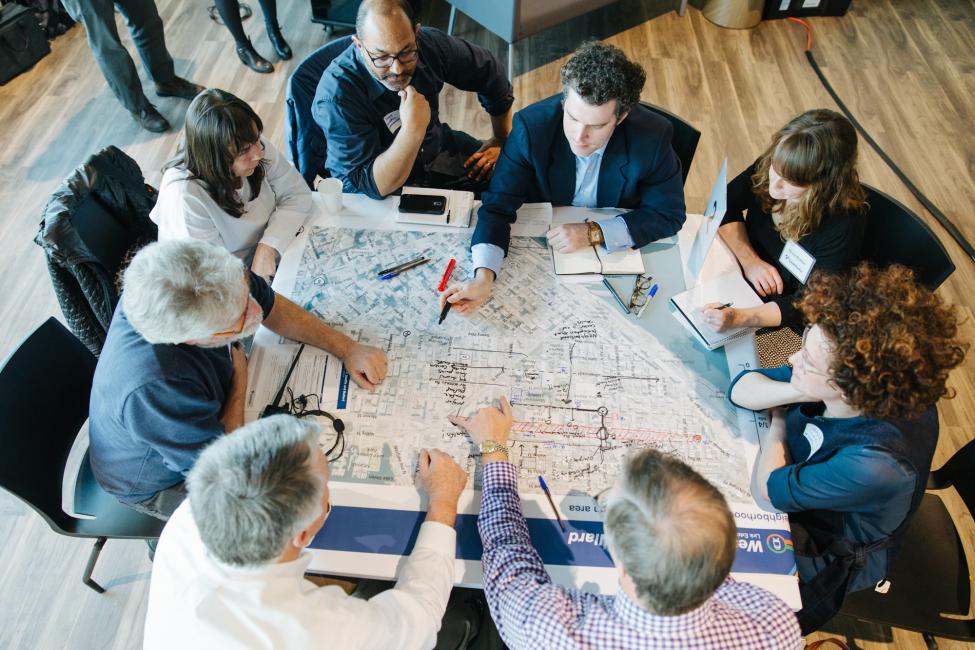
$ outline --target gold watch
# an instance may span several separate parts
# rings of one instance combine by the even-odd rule
[[[597,222],[587,221],[588,229],[588,238],[590,246],[598,246],[604,242],[603,233]]]
[[[509,451],[508,447],[492,440],[487,440],[478,444],[478,455],[482,456],[489,453],[500,452],[507,454]]]

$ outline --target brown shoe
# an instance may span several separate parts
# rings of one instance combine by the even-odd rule
[[[191,100],[198,94],[204,90],[204,87],[179,77],[175,77],[172,81],[164,83],[155,83],[155,91],[158,96],[165,97],[177,97]]]

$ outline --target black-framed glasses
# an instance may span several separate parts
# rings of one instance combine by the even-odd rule
[[[419,49],[417,44],[405,49],[395,54],[386,54],[377,56],[365,49],[367,55],[375,67],[380,68],[388,68],[392,66],[394,61],[398,61],[403,64],[411,63],[417,60],[419,55]]]
[[[647,273],[637,276],[633,292],[629,301],[629,309],[638,309],[644,306],[649,299],[649,292],[653,284],[653,276]]]

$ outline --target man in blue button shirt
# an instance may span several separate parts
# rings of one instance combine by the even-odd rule
[[[330,64],[319,83],[311,113],[325,134],[327,145],[326,170],[344,183],[345,192],[362,193],[379,200],[408,184],[477,190],[489,179],[511,126],[512,87],[499,63],[486,51],[431,28],[422,28],[412,20],[410,5],[404,0],[366,0],[360,5],[353,44]],[[494,138],[483,142],[440,122],[438,96],[445,82],[461,90],[476,92],[481,104],[491,117]]]
[[[98,483],[126,505],[161,519],[167,519],[186,495],[183,481],[202,449],[216,438],[243,425],[247,385],[247,358],[235,341],[253,335],[261,323],[276,334],[327,350],[339,357],[355,382],[369,391],[387,375],[387,360],[382,350],[356,343],[286,298],[275,293],[261,277],[247,272],[240,260],[222,248],[196,240],[157,242],[139,251],[125,272],[123,295],[113,317],[94,375],[90,404],[90,461]]]
[[[676,234],[686,218],[680,163],[671,145],[672,127],[668,121],[638,104],[646,76],[641,66],[631,61],[616,47],[593,42],[581,46],[561,69],[562,94],[541,101],[518,112],[480,210],[472,244],[474,279],[449,287],[440,300],[451,302],[456,313],[469,314],[488,299],[508,249],[511,226],[523,202],[551,202],[554,206],[617,207],[627,210],[623,214],[591,222],[559,225],[546,233],[550,244],[557,251],[568,253],[590,246],[600,246],[611,252],[642,247],[649,242]]]

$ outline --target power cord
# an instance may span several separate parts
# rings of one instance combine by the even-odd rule
[[[975,249],[951,220],[924,195],[862,126],[839,97],[821,70],[811,50],[812,38],[812,27],[804,20],[794,17],[788,17],[785,19],[800,24],[806,29],[807,34],[805,54],[808,61],[822,84],[842,112],[850,121],[856,129],[924,207],[948,233],[968,256],[975,263]]]

